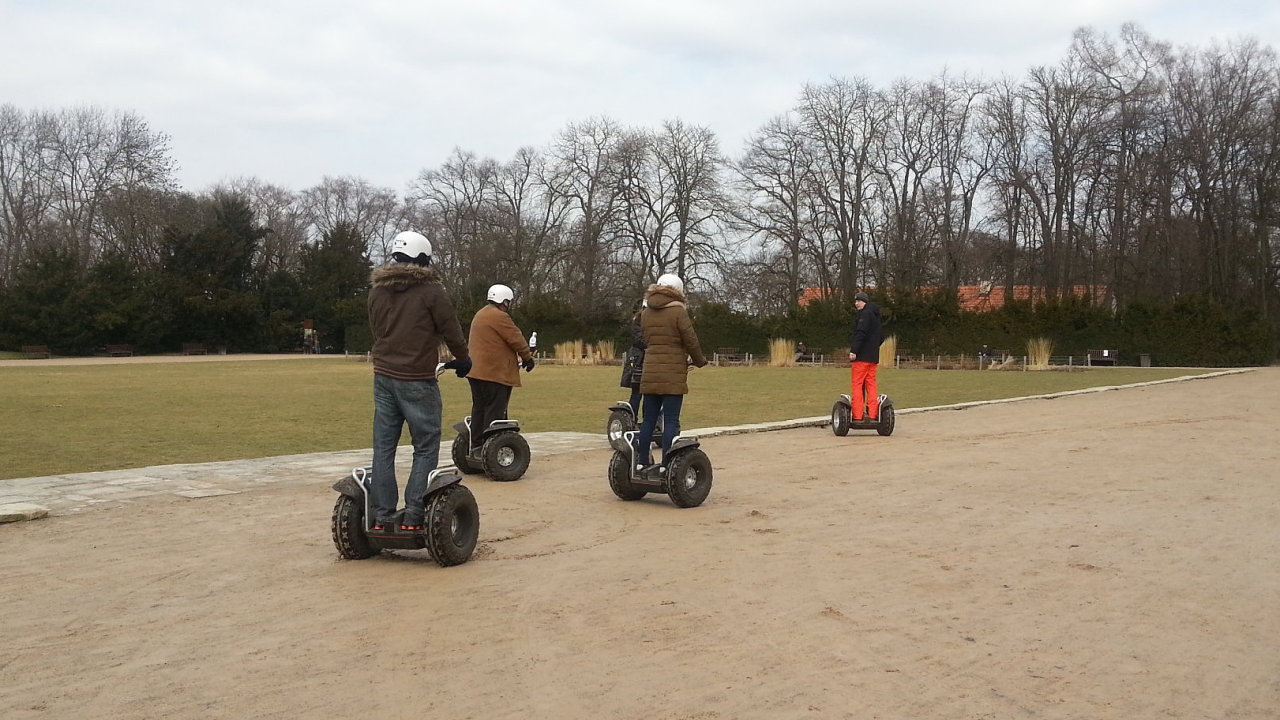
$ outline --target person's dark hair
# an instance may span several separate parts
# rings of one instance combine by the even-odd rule
[[[397,262],[415,264],[419,266],[426,267],[431,266],[431,257],[421,253],[416,257],[412,258],[404,253],[394,252],[391,257]]]

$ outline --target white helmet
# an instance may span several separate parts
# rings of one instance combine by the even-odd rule
[[[496,304],[501,304],[505,302],[510,302],[514,297],[514,292],[508,286],[500,284],[495,284],[488,289],[487,300]]]
[[[679,276],[671,273],[667,273],[658,278],[656,284],[660,286],[665,286],[673,288],[682,294],[684,291],[684,283]]]
[[[429,240],[423,235],[414,231],[404,231],[396,235],[392,243],[391,252],[393,259],[402,262],[416,262],[420,264],[430,264],[432,253],[432,246]]]

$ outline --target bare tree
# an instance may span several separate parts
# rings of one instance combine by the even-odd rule
[[[702,266],[713,264],[718,256],[716,222],[722,216],[726,201],[722,186],[722,159],[715,134],[707,128],[690,126],[678,120],[664,122],[661,131],[634,131],[620,144],[619,157],[622,170],[620,181],[618,225],[620,234],[628,239],[641,260],[640,267],[651,280],[666,272],[674,272],[685,280],[705,283],[708,276],[701,272]]]
[[[954,288],[963,283],[990,279],[984,274],[975,274],[969,263],[972,249],[971,242],[978,196],[993,163],[994,143],[974,129],[983,102],[988,98],[988,83],[970,78],[952,79],[945,74],[930,86],[929,97],[934,100],[937,117],[936,138],[938,145],[938,176],[932,187],[933,202],[925,210],[933,215],[932,224],[938,236],[940,279],[944,287]]]
[[[1224,300],[1241,300],[1250,295],[1257,269],[1267,262],[1259,234],[1251,226],[1256,216],[1248,205],[1252,184],[1267,176],[1266,169],[1259,175],[1256,160],[1269,156],[1277,77],[1275,53],[1248,39],[1222,48],[1216,46],[1197,54],[1188,53],[1169,64],[1171,103],[1171,130],[1179,155],[1180,181],[1185,210],[1196,228],[1198,249],[1197,272],[1188,278],[1194,288]]]
[[[736,178],[735,186],[741,198],[733,214],[733,229],[761,242],[765,248],[777,248],[752,262],[769,269],[769,281],[783,284],[786,300],[782,307],[783,312],[797,302],[804,286],[811,278],[805,268],[805,238],[814,221],[812,200],[809,193],[813,183],[810,173],[811,154],[800,127],[790,115],[774,117],[748,139],[746,152],[731,168]]]
[[[172,189],[174,164],[168,153],[168,136],[152,131],[146,122],[132,113],[109,114],[95,107],[42,112],[23,112],[10,105],[0,106],[0,229],[0,282],[21,261],[27,248],[38,242],[58,243],[76,251],[75,255],[86,267],[110,241],[102,209],[111,200],[119,204],[131,197],[147,195],[142,190],[164,191]]]
[[[872,195],[873,173],[871,158],[876,144],[883,141],[885,126],[884,109],[871,85],[865,80],[834,79],[823,85],[808,85],[804,88],[797,112],[804,135],[811,148],[813,188],[816,209],[820,211],[820,231],[811,236],[823,255],[818,266],[835,268],[829,286],[837,294],[850,292],[868,279],[860,266],[863,244],[869,229],[867,207]]]
[[[570,212],[566,232],[569,250],[566,283],[577,307],[587,310],[599,307],[604,299],[611,257],[619,247],[605,231],[615,222],[619,207],[620,170],[619,151],[625,131],[615,122],[605,117],[567,126],[553,144],[550,153],[551,161],[546,181],[552,193],[569,203]]]
[[[494,241],[492,230],[492,191],[497,180],[498,168],[496,161],[488,158],[479,158],[473,153],[457,149],[440,168],[423,171],[411,190],[409,198],[418,212],[419,225],[432,237],[435,248],[435,262],[443,268],[464,295],[483,297],[484,289],[492,284],[493,272],[500,264],[500,249]]]
[[[253,211],[255,223],[272,231],[262,239],[255,262],[256,271],[265,274],[298,270],[302,248],[319,241],[319,237],[310,237],[312,215],[301,196],[282,187],[253,178],[239,178],[215,186],[211,192],[215,197],[236,196],[243,198]]]
[[[300,200],[311,226],[310,236],[316,240],[332,232],[341,224],[369,242],[368,256],[377,260],[385,259],[389,254],[389,244],[395,233],[395,222],[400,216],[399,202],[395,191],[390,188],[375,186],[363,179],[350,176],[326,177],[317,185],[301,192]]]
[[[559,288],[556,282],[563,274],[565,256],[562,250],[561,241],[568,212],[568,202],[545,186],[546,161],[543,155],[531,147],[520,148],[512,160],[498,168],[492,187],[494,220],[492,229],[500,246],[499,255],[503,270],[500,276],[508,278],[521,291],[527,293],[547,293]]]

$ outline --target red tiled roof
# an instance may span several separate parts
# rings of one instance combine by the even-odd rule
[[[812,287],[803,289],[798,300],[798,306],[803,307],[811,302],[819,300],[826,300],[832,292],[827,288]]]
[[[1007,298],[1005,285],[981,285],[959,286],[957,290],[960,308],[969,311],[988,311],[1002,308]],[[1105,301],[1108,288],[1104,286],[1075,285],[1068,290],[1061,291],[1060,296],[1092,297],[1093,302],[1099,304]],[[1012,289],[1012,300],[1043,300],[1045,296],[1045,289],[1039,286],[1015,285]],[[832,294],[829,288],[811,287],[803,289],[798,300],[798,305],[803,307],[813,301],[827,299]]]
[[[1008,298],[1005,286],[977,285],[975,286],[959,286],[957,290],[960,308],[969,311],[988,311],[1002,308]],[[1076,285],[1060,292],[1060,296],[1091,297],[1094,303],[1102,303],[1105,299],[1108,287],[1103,286]],[[1034,300],[1039,301],[1045,299],[1045,289],[1039,286],[1015,285],[1012,289],[1012,300]]]

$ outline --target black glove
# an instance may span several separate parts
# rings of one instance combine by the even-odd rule
[[[458,377],[466,377],[472,368],[472,362],[469,358],[465,360],[452,360],[443,364],[444,369],[453,369]]]
[[[522,367],[526,372],[530,372],[534,369],[535,363],[534,359],[532,357],[520,363]]]

